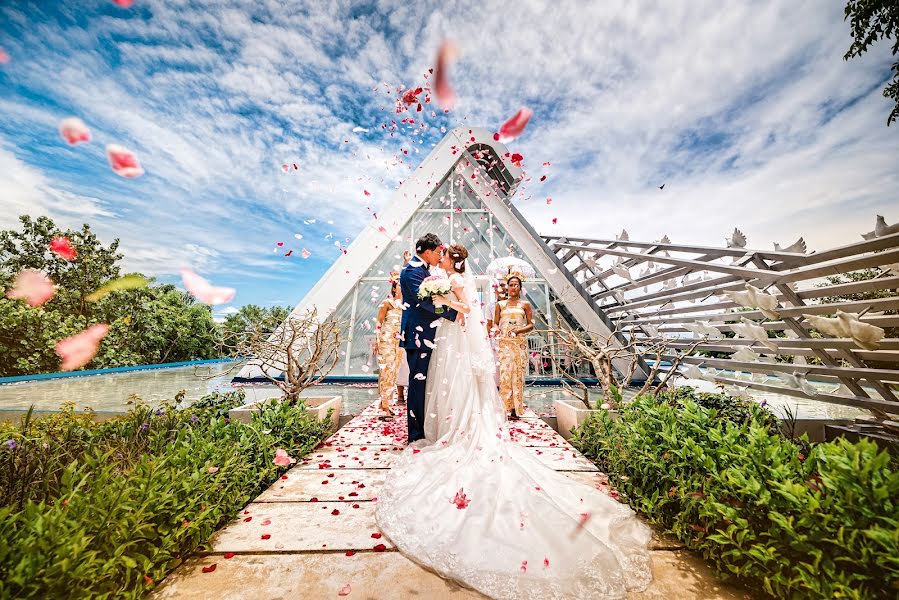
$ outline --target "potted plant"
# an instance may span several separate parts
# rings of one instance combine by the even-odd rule
[[[251,327],[237,335],[237,339],[231,343],[235,355],[252,357],[249,364],[255,367],[259,374],[281,390],[281,395],[255,401],[229,411],[229,418],[249,424],[253,413],[265,402],[283,402],[294,405],[319,419],[329,418],[335,430],[341,413],[342,395],[323,395],[300,397],[306,388],[320,383],[333,369],[339,359],[339,351],[342,345],[343,324],[331,315],[320,321],[316,309],[312,308],[300,317],[291,315],[271,333],[260,327]]]

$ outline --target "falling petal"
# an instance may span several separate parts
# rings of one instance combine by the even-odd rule
[[[522,134],[532,115],[532,111],[526,108],[521,108],[517,113],[503,124],[498,133],[500,143],[506,143],[518,137]]]
[[[71,241],[66,237],[60,236],[53,239],[50,244],[50,250],[65,260],[70,261],[74,260],[77,256],[77,252],[71,245]]]
[[[122,146],[114,144],[108,144],[106,150],[108,159],[113,171],[120,176],[127,178],[135,178],[141,176],[144,172],[136,156],[133,152]]]
[[[140,275],[133,274],[124,276],[114,280],[104,285],[93,293],[86,297],[89,302],[95,302],[112,292],[116,291],[141,288],[149,284],[149,280]]]
[[[311,252],[304,248],[303,248],[301,252],[302,258],[307,259],[311,256]]]
[[[213,305],[223,304],[232,301],[236,291],[232,288],[214,287],[208,281],[198,275],[188,268],[183,268],[181,271],[182,281],[189,293],[202,303]]]
[[[114,4],[121,8],[128,8],[132,7],[133,3],[133,0],[112,0]]]
[[[456,97],[455,92],[449,80],[448,69],[450,64],[457,58],[459,51],[458,45],[453,40],[445,40],[441,45],[437,57],[434,75],[434,90],[439,106],[445,110],[449,110],[453,108]]]
[[[10,56],[9,55],[6,51],[1,48],[0,49],[0,64],[8,64],[11,60]]]
[[[24,299],[30,306],[35,307],[42,305],[55,295],[55,287],[50,279],[42,272],[32,269],[24,269],[17,275],[12,288],[7,291],[7,297],[11,299]]]
[[[72,117],[62,120],[59,126],[59,132],[62,138],[70,145],[75,145],[79,143],[85,143],[91,141],[91,135],[90,131],[84,122],[78,118]]]
[[[77,369],[87,364],[95,356],[99,349],[99,344],[110,328],[108,324],[95,324],[80,333],[57,342],[55,350],[62,360],[60,371],[69,371]]]

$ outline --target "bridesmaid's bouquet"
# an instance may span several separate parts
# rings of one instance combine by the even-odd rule
[[[452,288],[448,279],[437,275],[432,275],[423,280],[417,292],[417,296],[420,300],[431,299],[436,296],[445,296],[449,294]],[[435,312],[439,314],[444,312],[443,306],[435,306]]]

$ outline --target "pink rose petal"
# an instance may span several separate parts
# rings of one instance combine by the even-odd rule
[[[65,260],[70,261],[74,260],[77,256],[77,251],[72,247],[69,239],[63,236],[59,236],[50,241],[50,251],[56,254]]]
[[[499,142],[506,143],[518,137],[522,134],[532,115],[532,111],[523,107],[512,117],[502,125],[498,133]]]
[[[219,470],[219,468],[214,466],[210,466],[208,469],[208,473],[213,474],[218,472]]]
[[[75,145],[79,143],[85,143],[91,141],[91,134],[89,129],[83,121],[78,118],[72,117],[62,120],[59,126],[59,132],[62,138],[70,145]]]
[[[445,40],[441,45],[437,55],[436,66],[434,74],[434,90],[439,106],[445,110],[449,110],[453,108],[456,98],[455,92],[449,80],[448,71],[449,64],[453,62],[457,57],[459,52],[458,46],[453,40]]]
[[[303,248],[301,252],[301,255],[303,259],[307,259],[311,256],[311,252],[304,248]]]
[[[1,48],[0,49],[0,64],[8,64],[11,60],[10,56],[9,55],[6,51]]]
[[[56,345],[56,353],[62,358],[61,371],[69,371],[80,368],[89,362],[98,352],[100,342],[109,330],[109,324],[95,324],[80,333],[68,338],[59,341]]]
[[[274,464],[281,466],[288,466],[296,462],[296,460],[290,457],[285,450],[278,448],[276,451],[274,460]]]
[[[132,7],[133,3],[133,0],[112,0],[114,4],[115,4],[121,8],[128,8]]]
[[[42,305],[55,295],[55,287],[50,279],[43,273],[33,269],[23,269],[16,277],[13,287],[7,291],[7,297],[11,299],[24,299],[30,306],[35,307]]]
[[[348,583],[342,587],[338,592],[338,596],[347,596],[351,593],[352,589],[350,584]]]
[[[223,304],[232,301],[236,291],[232,288],[217,287],[213,286],[206,280],[187,268],[181,269],[182,282],[189,293],[202,303],[213,305]]]
[[[128,149],[122,146],[114,144],[108,144],[106,150],[108,159],[113,171],[120,176],[127,178],[135,178],[141,176],[144,172],[135,154]]]

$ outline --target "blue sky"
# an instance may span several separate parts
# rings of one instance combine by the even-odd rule
[[[861,59],[841,60],[850,40],[841,5],[816,2],[603,2],[519,2],[512,13],[488,2],[334,2],[137,0],[126,10],[109,0],[6,2],[0,9],[0,45],[12,58],[0,71],[0,227],[14,227],[18,213],[48,214],[64,227],[89,222],[104,241],[121,238],[126,267],[172,282],[185,264],[218,284],[238,288],[234,304],[295,304],[338,256],[339,248],[372,223],[371,217],[449,127],[475,125],[495,129],[523,105],[535,111],[525,135],[511,144],[534,177],[515,201],[539,232],[609,236],[627,227],[632,239],[657,239],[666,234],[676,242],[718,244],[738,225],[755,248],[790,243],[802,234],[813,251],[850,242],[873,227],[875,213],[897,222],[899,128],[884,126],[891,104],[880,95],[890,64],[888,44],[880,43]],[[381,127],[396,119],[389,90],[420,85],[442,39],[457,40],[463,53],[451,71],[459,102],[451,113],[416,112],[417,124],[389,132]],[[125,145],[137,153],[147,174],[129,181],[111,173],[103,153],[107,142]],[[83,119],[93,131],[92,143],[69,148],[56,134],[59,121],[72,115]],[[298,256],[303,246],[313,253],[307,261]],[[300,167],[284,174],[282,163]]]

